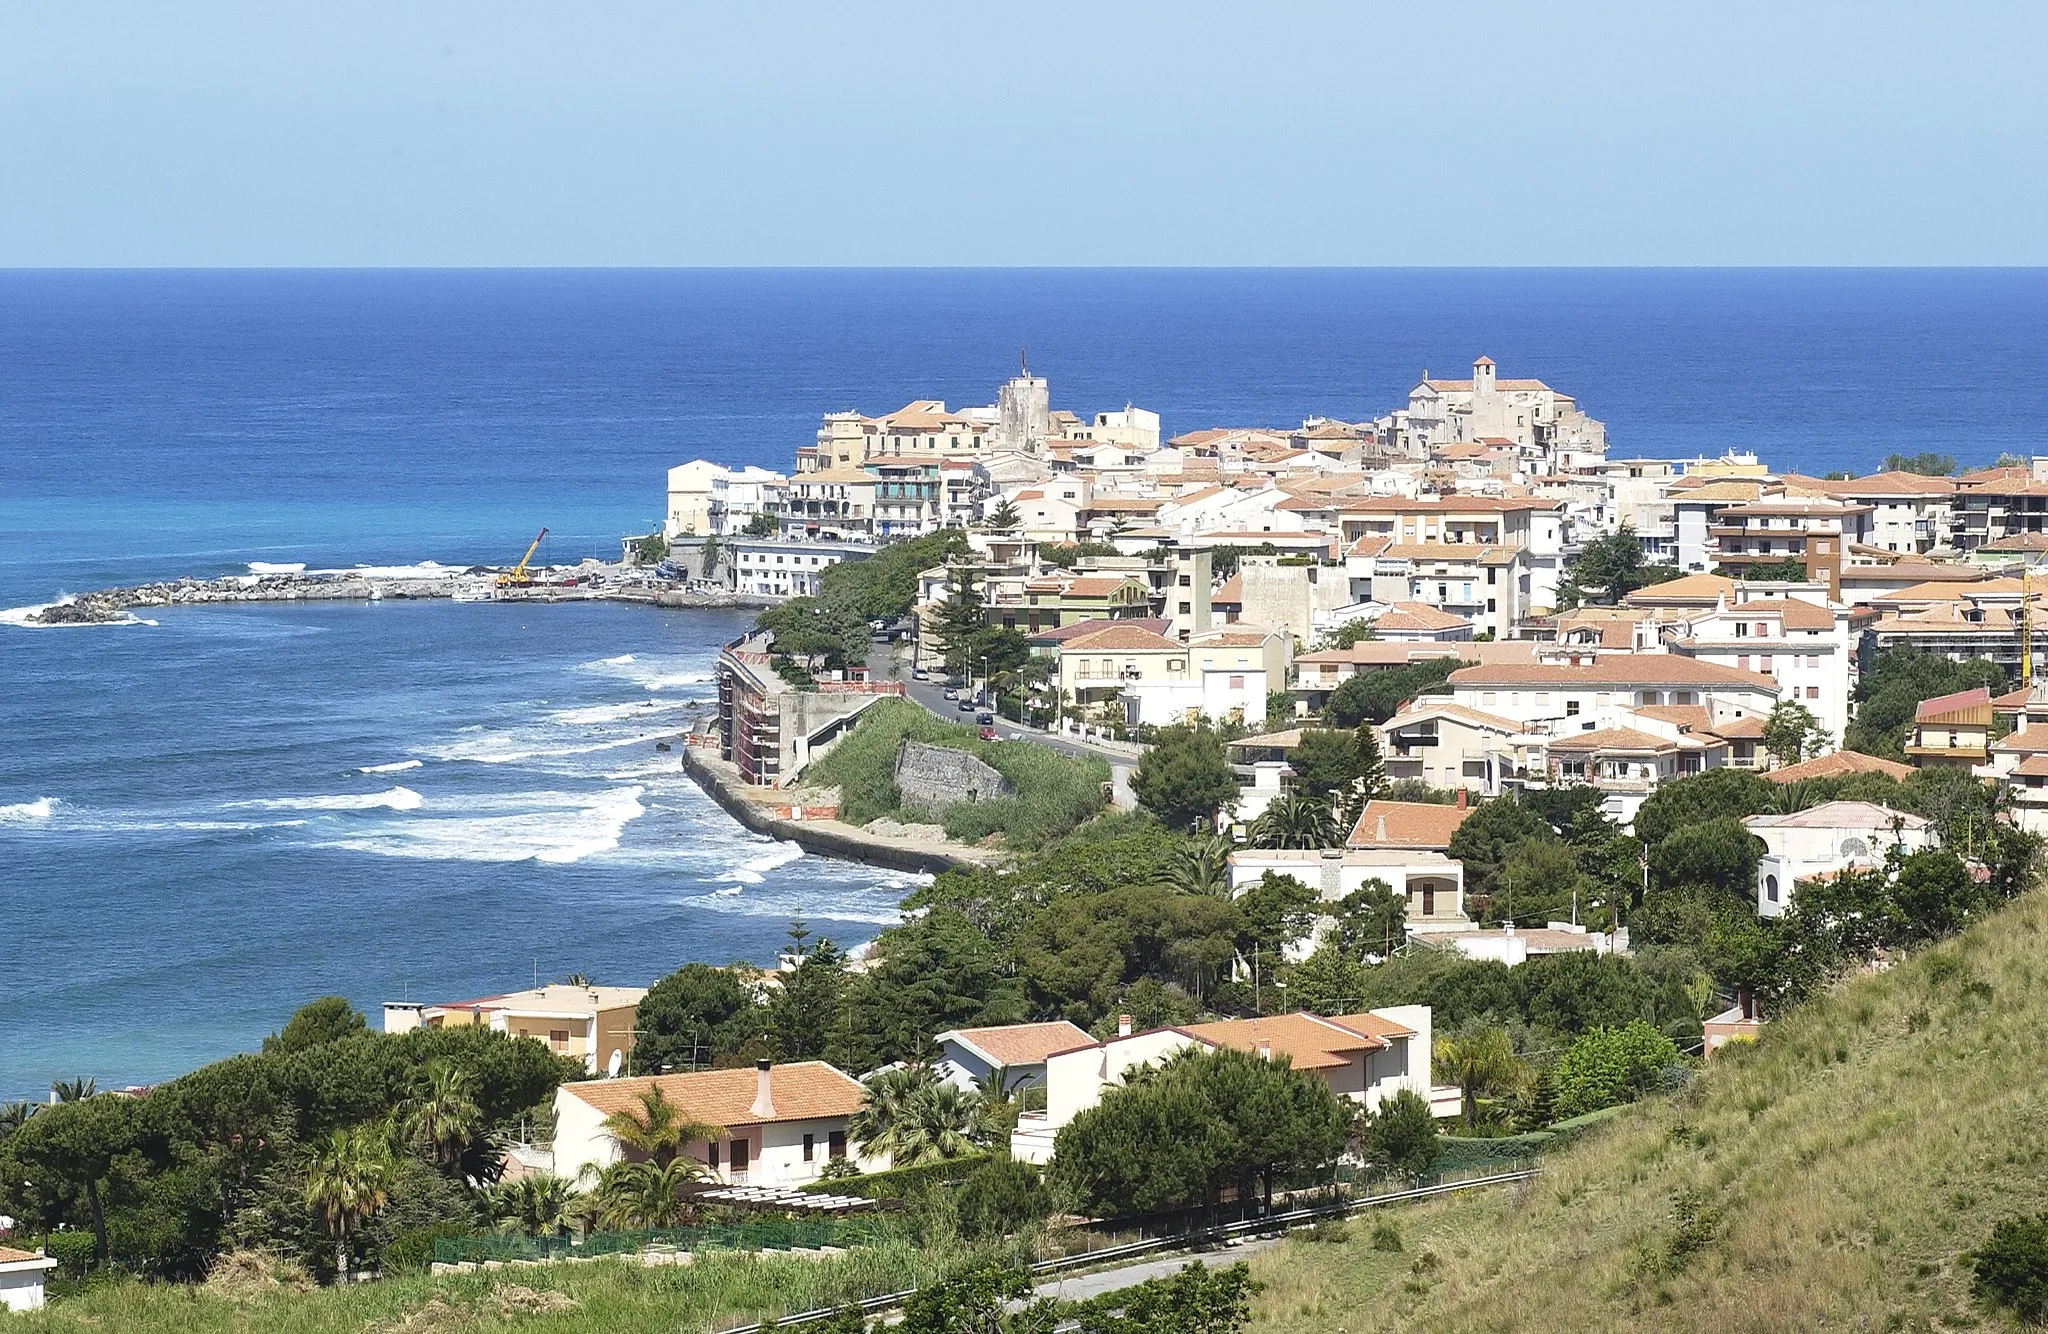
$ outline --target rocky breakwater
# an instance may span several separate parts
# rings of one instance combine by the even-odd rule
[[[430,576],[373,577],[359,572],[258,574],[205,580],[190,578],[85,593],[35,610],[25,618],[33,624],[52,625],[120,624],[132,620],[137,610],[182,605],[313,600],[371,600],[383,598],[447,598],[455,595],[468,581],[454,570]]]

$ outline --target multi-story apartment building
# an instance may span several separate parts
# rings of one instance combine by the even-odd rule
[[[1989,543],[2026,534],[2048,532],[2048,457],[2034,458],[2028,466],[1995,467],[1959,477],[1954,498],[1953,543],[1961,550],[1969,553]]]
[[[1605,654],[1571,667],[1541,663],[1484,665],[1462,668],[1448,677],[1456,704],[1528,725],[1543,724],[1557,735],[1598,727],[1600,712],[1666,706],[1697,706],[1705,710],[1707,728],[1726,721],[1767,716],[1780,696],[1777,679],[1673,653]]]
[[[1737,599],[1681,623],[1669,645],[1673,652],[1738,671],[1772,677],[1780,684],[1780,700],[1796,701],[1813,714],[1837,746],[1848,723],[1848,705],[1855,654],[1850,610],[1792,596],[1763,596],[1761,588],[1738,585]]]
[[[862,543],[831,541],[803,541],[780,538],[735,537],[724,540],[725,556],[723,573],[727,587],[738,594],[783,598],[814,596],[820,591],[820,578],[825,570],[843,561],[861,559],[872,554],[876,547]]]
[[[1772,566],[1791,560],[1801,563],[1809,580],[1826,581],[1833,596],[1839,594],[1839,580],[1847,546],[1869,542],[1872,509],[1866,505],[1854,505],[1834,500],[1785,498],[1724,506],[1715,513],[1709,533],[1715,544],[1715,561],[1736,578],[1752,566]]]
[[[1788,496],[1824,496],[1871,509],[1865,542],[1878,550],[1905,555],[1923,555],[1952,545],[1957,484],[1954,479],[1893,471],[1862,478],[1845,480],[1821,479],[1791,475],[1780,478]]]
[[[1564,561],[1563,505],[1547,499],[1456,495],[1415,499],[1393,496],[1339,500],[1339,532],[1347,547],[1352,596],[1355,601],[1416,601],[1438,606],[1507,638],[1518,619],[1534,610],[1555,608]]]
[[[668,470],[666,515],[662,531],[665,537],[724,535],[741,531],[755,514],[779,515],[786,506],[788,479],[782,474],[751,466],[734,469],[699,459]]]

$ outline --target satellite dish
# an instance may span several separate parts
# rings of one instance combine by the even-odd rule
[[[615,1048],[610,1057],[608,1065],[608,1078],[615,1078],[619,1077],[623,1059],[623,1054],[621,1050]]]

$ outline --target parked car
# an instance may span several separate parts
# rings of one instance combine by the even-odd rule
[[[948,686],[943,689],[943,698],[947,700],[955,700],[959,699],[959,691],[954,687]]]
[[[997,740],[997,729],[991,725],[984,725],[980,727],[979,736],[982,741],[993,741]]]
[[[993,713],[989,711],[983,711],[977,714],[976,722],[985,727],[992,727],[995,722],[995,717]]]
[[[929,681],[930,675],[926,669],[920,668],[914,668],[912,672],[912,679],[918,681]]]

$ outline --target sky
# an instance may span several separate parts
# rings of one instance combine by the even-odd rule
[[[0,266],[1457,265],[2039,265],[2048,262],[2048,85],[2036,68],[2048,36],[2048,3],[1580,0],[1445,4],[1132,2],[528,3],[523,0],[181,0],[177,3],[0,0]]]

